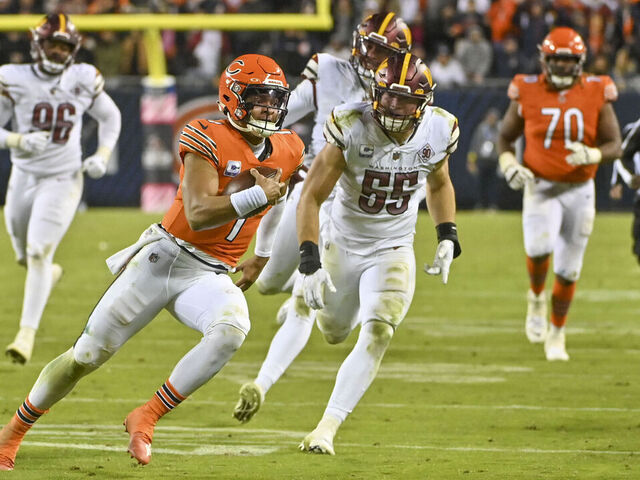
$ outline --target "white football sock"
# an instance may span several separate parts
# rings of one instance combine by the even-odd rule
[[[294,301],[290,302],[287,318],[274,337],[270,345],[268,353],[254,382],[266,393],[282,375],[306,345],[311,334],[316,311],[305,306],[301,308],[300,303],[305,301],[301,298],[294,297]]]
[[[187,397],[219,372],[230,359],[244,341],[245,335],[242,331],[235,327],[227,324],[218,324],[208,329],[201,341],[180,360],[169,377],[169,381],[182,396]]]
[[[342,421],[350,414],[373,381],[377,373],[380,364],[393,333],[392,326],[376,321],[370,321],[361,327],[358,339],[353,349],[342,364],[338,372],[335,385],[327,407],[325,411],[325,416],[330,415]]]
[[[44,258],[36,258],[28,255],[27,260],[27,270],[24,293],[22,313],[20,323],[20,327],[29,327],[37,330],[41,320],[43,312],[50,294],[52,286],[52,258],[48,256]]]
[[[53,360],[43,368],[28,397],[30,402],[38,409],[47,410],[57,402],[66,396],[74,387],[79,380],[84,376],[98,368],[98,366],[79,365],[74,358],[73,348],[71,348]]]

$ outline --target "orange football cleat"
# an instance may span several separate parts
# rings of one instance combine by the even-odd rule
[[[0,430],[0,471],[10,471],[14,469],[14,464],[16,456],[22,440],[26,431],[24,427],[13,428],[18,421],[14,418]]]
[[[151,414],[146,411],[146,404],[135,409],[128,414],[123,423],[126,432],[130,433],[130,440],[127,452],[142,465],[147,465],[151,459],[151,446],[154,429],[156,422]]]

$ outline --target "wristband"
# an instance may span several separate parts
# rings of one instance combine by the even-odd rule
[[[230,195],[230,200],[233,207],[240,218],[243,218],[258,209],[268,204],[268,200],[264,191],[259,185],[255,185],[252,187]]]
[[[312,274],[321,268],[321,264],[318,245],[311,241],[304,241],[300,246],[300,262],[299,269],[300,273],[307,275]]]
[[[454,245],[454,249],[453,258],[458,257],[461,253],[461,247],[458,238],[457,231],[457,227],[455,223],[451,222],[444,222],[437,225],[436,228],[438,243],[444,240],[448,240],[452,241]]]

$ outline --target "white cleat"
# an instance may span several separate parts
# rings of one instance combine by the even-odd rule
[[[548,328],[547,317],[547,307],[546,296],[544,291],[537,295],[529,289],[527,296],[528,305],[525,328],[526,336],[531,343],[543,343],[547,335]]]
[[[292,303],[293,297],[291,296],[285,300],[280,307],[277,313],[276,320],[278,325],[282,325],[286,321],[290,307]]]
[[[52,276],[52,288],[59,282],[64,272],[63,268],[59,264],[55,263],[53,263],[51,268]]]
[[[264,400],[264,394],[261,388],[253,382],[243,384],[239,392],[240,397],[234,409],[233,416],[235,418],[242,423],[246,423],[251,420],[254,415],[258,412]]]
[[[28,362],[31,358],[34,344],[36,330],[29,327],[21,327],[13,342],[7,346],[5,354],[11,359],[13,363],[24,364]]]
[[[545,353],[547,361],[568,361],[570,357],[566,351],[565,342],[565,337],[564,328],[558,329],[552,327],[547,336],[544,346]]]
[[[322,454],[335,455],[333,444],[333,440],[340,423],[337,419],[331,417],[325,416],[319,423],[317,427],[303,439],[299,446],[300,450],[312,453]]]

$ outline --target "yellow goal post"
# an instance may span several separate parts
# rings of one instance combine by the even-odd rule
[[[162,47],[160,30],[185,30],[260,31],[293,30],[326,31],[332,29],[333,21],[330,10],[330,0],[316,0],[315,14],[272,13],[235,14],[231,13],[217,14],[109,14],[87,15],[70,15],[73,21],[80,31],[124,31],[143,30],[149,65],[149,75],[151,82],[156,81],[162,83],[166,74],[166,61]],[[27,15],[0,15],[0,31],[25,31],[37,24],[44,14]]]

